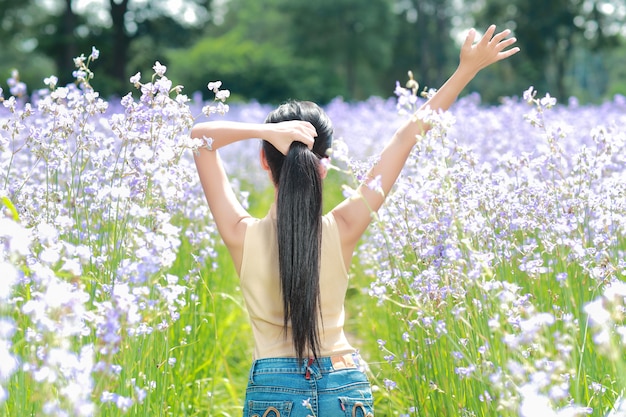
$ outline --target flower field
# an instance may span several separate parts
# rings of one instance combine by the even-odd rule
[[[416,146],[399,181],[356,251],[353,263],[346,330],[368,364],[376,402],[376,416],[625,416],[621,400],[626,383],[626,283],[626,98],[619,96],[601,105],[579,105],[574,98],[559,105],[550,95],[529,89],[517,98],[504,98],[498,106],[481,105],[479,95],[463,96],[447,114],[426,114],[434,127]],[[58,87],[55,76],[45,79],[47,89],[28,92],[15,73],[0,100],[0,416],[240,416],[252,352],[251,334],[234,270],[213,224],[197,178],[191,152],[199,145],[188,137],[193,122],[208,117],[261,122],[271,107],[254,103],[225,105],[228,92],[218,83],[209,84],[217,99],[204,103],[199,95],[190,98],[167,78],[165,66],[155,63],[154,74],[131,77],[128,96],[105,101],[91,88],[89,63],[98,58],[97,51],[76,59],[76,84]],[[325,206],[327,210],[350,193],[402,120],[424,100],[398,85],[395,99],[347,103],[338,98],[324,107],[335,124],[332,170],[326,181]],[[254,215],[264,216],[273,196],[269,180],[258,164],[258,146],[248,141],[221,151],[235,189]]]

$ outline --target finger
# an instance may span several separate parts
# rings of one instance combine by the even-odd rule
[[[468,31],[468,32],[462,48],[468,48],[472,46],[474,42],[476,34],[476,32],[474,28],[473,28]]]
[[[305,143],[310,151],[311,150],[312,150],[314,145],[314,141],[313,138],[309,138],[311,139],[309,140]]]
[[[510,28],[505,30],[495,35],[492,39],[492,41],[497,43],[501,41],[508,36],[511,32]]]
[[[496,27],[495,25],[491,25],[487,30],[481,39],[479,43],[483,44],[483,45],[488,43],[492,38],[495,31]]]
[[[313,147],[315,140],[314,142],[314,138],[312,135],[303,133],[294,139],[306,145],[310,151]]]
[[[516,47],[505,51],[500,52],[498,55],[498,60],[501,60],[509,57],[521,51],[519,47]]]
[[[508,39],[503,41],[497,44],[497,45],[496,49],[499,51],[503,50],[510,46],[514,44],[517,40],[516,38],[510,38]]]
[[[306,125],[307,133],[314,137],[318,136],[317,135],[317,132],[315,127],[309,122],[306,122]]]
[[[315,128],[310,122],[306,121],[298,121],[297,125],[293,127],[296,131],[300,132],[305,135],[313,136],[317,136],[317,133]]]

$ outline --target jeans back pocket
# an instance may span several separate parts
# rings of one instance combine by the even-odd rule
[[[250,400],[248,403],[248,417],[289,417],[293,403],[292,401],[260,401]]]
[[[340,404],[342,409],[345,413],[345,417],[373,417],[373,400],[370,398],[361,398],[339,397]]]

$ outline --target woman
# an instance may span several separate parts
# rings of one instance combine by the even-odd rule
[[[370,189],[365,183],[358,188],[358,196],[346,199],[326,215],[322,214],[322,181],[326,174],[325,159],[332,140],[332,123],[319,107],[309,102],[289,102],[272,111],[263,125],[232,122],[206,122],[197,124],[192,130],[192,137],[206,140],[207,144],[196,153],[195,161],[205,195],[219,232],[233,259],[251,321],[255,340],[255,350],[244,406],[244,416],[274,417],[327,416],[373,416],[371,386],[359,366],[359,358],[343,333],[345,296],[351,259],[357,243],[370,223],[372,211],[377,211],[395,182],[419,136],[429,129],[429,125],[417,118],[408,119],[395,133],[368,174],[369,179],[379,178],[383,193]],[[264,139],[260,157],[262,167],[268,171],[275,186],[275,202],[264,219],[253,218],[236,199],[216,150],[231,143],[252,138]],[[450,78],[424,106],[436,110],[447,110],[463,89],[482,68],[519,52],[519,48],[506,49],[515,43],[515,38],[506,39],[510,32],[506,30],[494,35],[496,26],[491,26],[478,42],[474,43],[476,31],[470,30],[461,49],[459,66]]]

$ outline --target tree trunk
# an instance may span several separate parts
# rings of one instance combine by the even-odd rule
[[[118,89],[122,89],[127,82],[126,65],[128,58],[129,45],[131,38],[128,34],[125,28],[125,17],[128,7],[128,0],[109,0],[111,11],[111,15],[113,26],[113,53],[110,59],[111,65],[110,74],[118,83]]]
[[[357,72],[356,63],[357,57],[356,57],[358,45],[357,34],[354,27],[354,23],[352,21],[348,28],[348,38],[346,44],[347,48],[346,53],[346,83],[349,100],[355,100],[357,97]]]
[[[432,59],[430,36],[428,36],[428,18],[423,7],[422,6],[422,1],[414,0],[413,5],[417,13],[417,20],[415,24],[417,41],[419,45],[417,59],[419,70],[419,74],[415,74],[421,85],[423,88],[432,82],[430,74]]]
[[[447,6],[446,2],[441,1],[436,3],[436,8],[434,17],[436,24],[436,33],[440,34],[436,38],[435,63],[434,68],[436,71],[437,77],[435,82],[438,87],[446,81],[447,73],[446,62],[448,61],[447,53],[447,49],[449,41],[449,37],[450,29],[449,20],[447,16]]]
[[[78,54],[74,33],[77,23],[77,17],[72,8],[72,0],[65,0],[66,7],[60,22],[60,36],[61,42],[60,49],[60,53],[56,55],[56,62],[61,82],[61,86],[73,80],[71,75],[75,68],[73,60]]]

